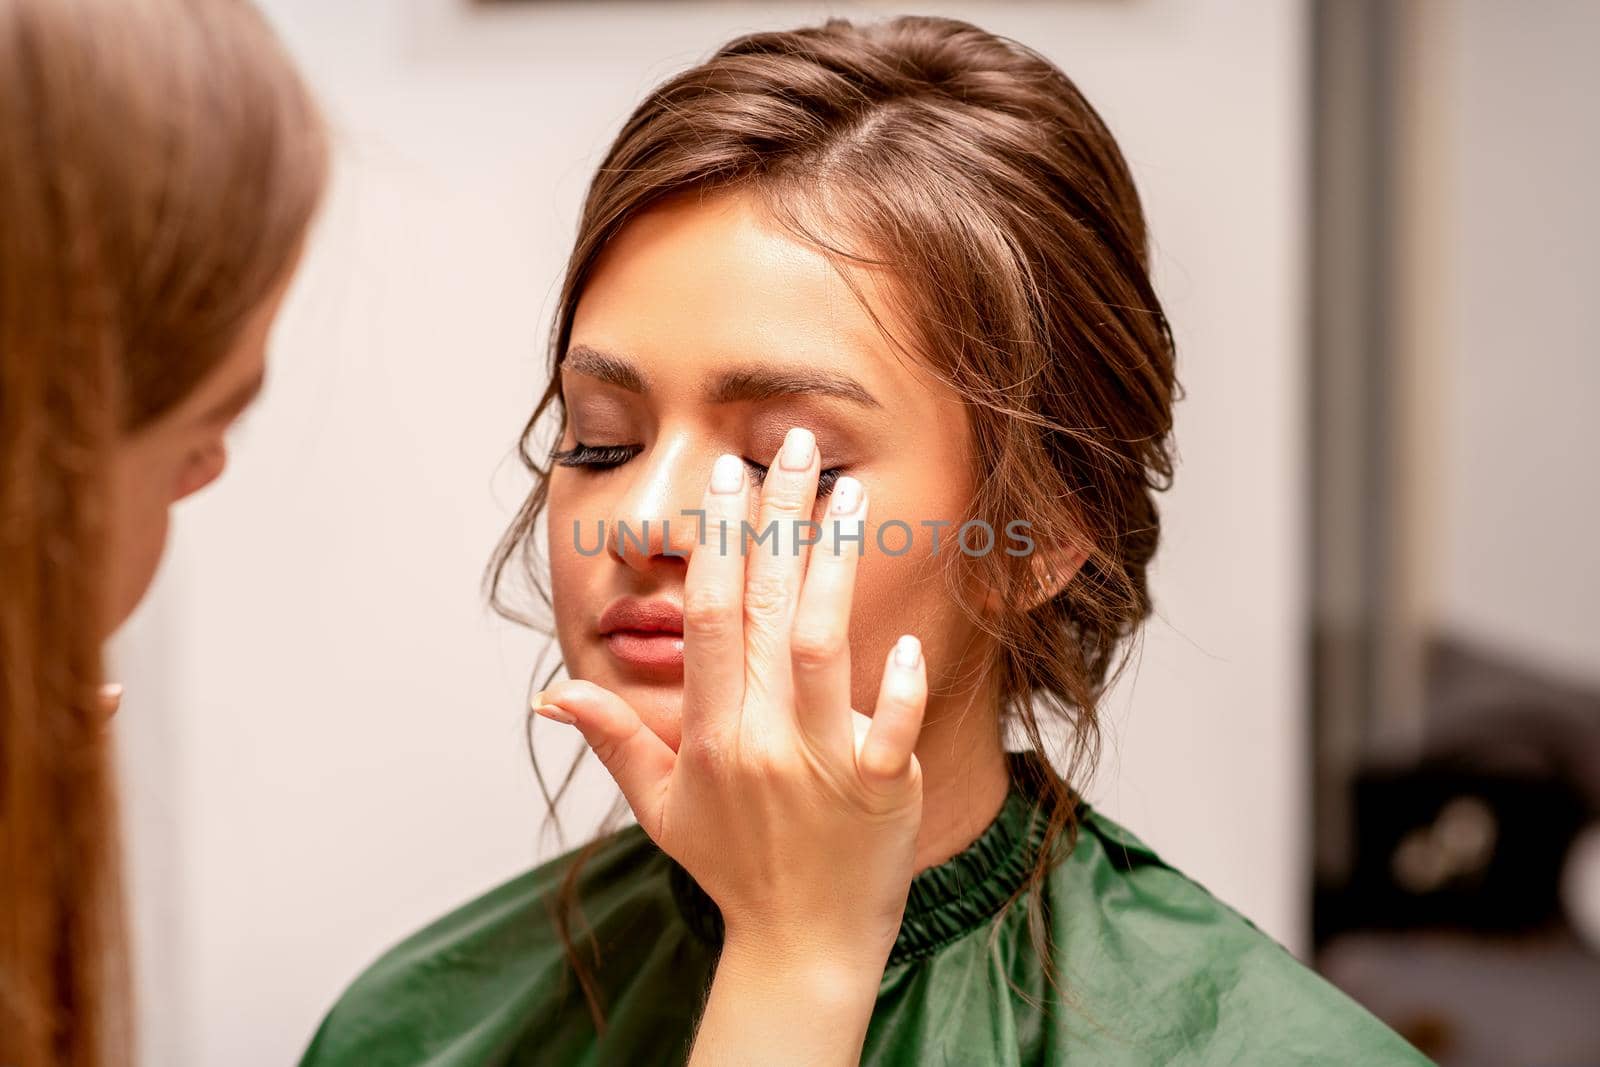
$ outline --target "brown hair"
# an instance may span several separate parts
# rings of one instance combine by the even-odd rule
[[[0,5],[0,575],[0,1050],[0,1063],[91,1065],[132,1059],[131,1008],[110,744],[95,695],[102,679],[101,644],[108,629],[108,474],[118,439],[147,425],[183,399],[229,351],[239,330],[294,261],[325,182],[326,150],[320,119],[302,83],[263,20],[240,0],[7,0]]]
[[[998,643],[999,710],[1037,750],[1046,749],[1040,720],[1059,716],[1073,731],[1065,778],[1045,775],[1046,844],[1027,889],[1038,893],[1051,866],[1076,838],[1071,782],[1091,771],[1098,751],[1098,703],[1150,606],[1145,570],[1157,546],[1159,522],[1153,493],[1172,478],[1171,409],[1177,392],[1172,335],[1149,278],[1144,217],[1126,162],[1100,117],[1060,69],[1024,46],[953,19],[906,17],[862,27],[836,18],[816,28],[745,35],[653,91],[626,122],[589,189],[553,332],[553,359],[558,369],[580,295],[602,249],[628,222],[668,195],[737,187],[761,194],[774,216],[842,262],[885,268],[898,284],[887,288],[902,321],[918,324],[918,337],[892,339],[946,381],[969,404],[981,479],[968,516],[996,528],[1026,516],[1040,544],[1087,555],[1072,581],[1039,604],[1039,561],[1002,554],[947,554],[951,567],[972,567],[1006,605],[998,616],[980,613],[959,573],[947,573],[953,598]],[[549,458],[531,454],[535,428],[553,404],[564,422],[556,373],[524,430],[520,453],[536,484],[497,552],[490,571],[497,607],[514,618],[499,594],[507,566],[517,558],[542,597],[532,535],[548,491]],[[1040,908],[1031,908],[1032,937],[1048,967],[1050,953]],[[599,1019],[592,984],[579,966],[576,971]]]

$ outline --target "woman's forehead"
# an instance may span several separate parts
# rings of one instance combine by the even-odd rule
[[[847,280],[833,260],[768,217],[756,197],[735,192],[704,199],[678,199],[636,217],[608,244],[585,287],[574,316],[567,356],[580,355],[593,367],[597,353],[627,361],[640,376],[710,390],[740,377],[811,377],[843,394],[854,390],[869,407],[899,400],[913,380],[929,378],[927,370],[913,365],[895,342],[907,336],[882,293],[882,281],[858,270]]]

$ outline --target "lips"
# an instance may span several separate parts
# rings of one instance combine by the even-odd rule
[[[681,606],[667,600],[645,600],[629,597],[615,601],[601,614],[598,630],[608,649],[617,660],[635,673],[664,678],[680,676],[683,669],[683,631]]]
[[[668,599],[646,600],[629,597],[613,601],[602,614],[599,621],[599,631],[602,636],[623,631],[654,634],[675,634],[681,638],[683,630],[682,608]]]

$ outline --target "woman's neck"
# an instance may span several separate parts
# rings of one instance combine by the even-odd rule
[[[936,866],[961,852],[980,836],[999,813],[1009,790],[1008,766],[996,717],[997,696],[986,686],[959,697],[929,700],[923,730],[916,751],[923,777],[923,815],[916,848],[916,871]]]

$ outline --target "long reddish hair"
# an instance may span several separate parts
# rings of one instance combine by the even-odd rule
[[[253,7],[237,0],[0,0],[0,1064],[89,1066],[132,1059],[131,1008],[112,761],[104,718],[94,697],[102,680],[101,644],[109,628],[107,478],[116,444],[183,400],[230,349],[240,328],[293,263],[325,181],[326,148],[318,113],[289,61]]]
[[[997,529],[1025,516],[1038,543],[1082,553],[1086,561],[1071,581],[1041,605],[1037,560],[995,552],[979,557],[947,553],[950,596],[998,645],[999,715],[1038,750],[1047,750],[1042,723],[1051,716],[1066,725],[1074,741],[1058,760],[1066,772],[1036,783],[1049,816],[1046,842],[1027,890],[1036,891],[1074,833],[1072,788],[1091,772],[1099,747],[1099,702],[1151,608],[1146,572],[1160,535],[1155,493],[1172,478],[1172,406],[1177,394],[1173,338],[1149,276],[1145,218],[1129,169],[1105,123],[1068,77],[1039,53],[961,21],[905,16],[869,26],[836,19],[814,28],[743,36],[651,92],[626,122],[590,185],[554,325],[552,378],[523,431],[521,454],[536,483],[490,566],[491,582],[503,612],[524,619],[499,595],[505,578],[519,576],[544,596],[534,534],[547,497],[551,457],[534,452],[535,433],[551,407],[564,424],[558,371],[579,300],[604,246],[628,223],[671,194],[737,188],[760,194],[775,217],[840,261],[886,268],[899,321],[918,324],[918,336],[893,338],[967,400],[975,435],[978,491],[967,516]],[[996,618],[971,601],[973,587],[997,590],[1006,606]],[[1049,947],[1038,907],[1029,910],[1035,943],[1048,967]],[[598,1020],[595,986],[569,943],[569,955]],[[565,904],[558,909],[563,937],[572,929]],[[569,902],[579,860],[570,870],[565,894]],[[980,568],[976,584],[958,568]]]

